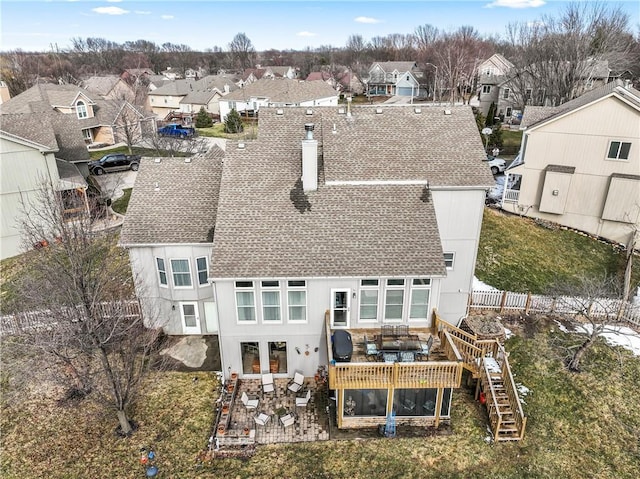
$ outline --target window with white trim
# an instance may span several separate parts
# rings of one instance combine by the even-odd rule
[[[204,286],[208,285],[208,263],[206,257],[197,257],[196,260],[198,282],[200,286]]]
[[[362,322],[376,322],[378,315],[379,283],[379,279],[362,279],[360,286],[360,297],[359,320]]]
[[[192,287],[192,284],[190,271],[189,260],[187,259],[171,259],[170,261],[172,273],[174,287],[179,288],[188,288]]]
[[[430,294],[431,280],[424,278],[416,278],[412,280],[411,287],[410,311],[409,316],[409,320],[428,320],[428,310]]]
[[[444,261],[446,269],[450,270],[454,268],[455,253],[449,252],[445,252],[444,255]]]
[[[306,280],[289,280],[287,283],[288,321],[291,322],[306,322],[307,318],[306,314],[307,310],[306,299],[307,295],[306,288]]]
[[[510,95],[510,89],[508,88],[504,88],[503,91],[503,99],[508,99]]]
[[[482,88],[482,93],[485,94],[489,94],[491,91],[491,86],[489,85],[483,85]]]
[[[168,286],[168,280],[166,270],[165,260],[162,258],[156,257],[156,263],[158,275],[159,283],[162,286]]]
[[[262,281],[261,284],[262,291],[261,292],[262,301],[263,319],[264,322],[281,322],[282,320],[281,314],[280,293],[280,283],[276,279],[271,281]]]
[[[256,322],[254,285],[253,281],[235,281],[235,289],[236,305],[238,322]]]
[[[82,131],[83,137],[86,142],[92,142],[93,140],[92,134],[90,129],[83,129]]]
[[[76,101],[76,110],[77,116],[79,119],[83,119],[88,117],[88,112],[86,104],[81,100]]]
[[[403,313],[405,279],[387,279],[386,282],[385,296],[384,313],[384,321],[402,321]]]
[[[608,150],[607,159],[624,160],[628,160],[631,146],[631,142],[611,141]]]

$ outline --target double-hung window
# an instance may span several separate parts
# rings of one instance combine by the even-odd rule
[[[262,300],[263,322],[281,322],[282,320],[281,314],[280,291],[280,285],[279,281],[276,280],[272,281],[262,281],[261,284],[262,289],[261,294]]]
[[[428,311],[431,283],[430,279],[416,278],[412,280],[411,287],[411,294],[409,320],[428,320]]]
[[[384,316],[384,320],[389,322],[402,321],[403,315],[405,280],[403,279],[387,279],[386,282]]]
[[[171,267],[173,278],[174,287],[179,288],[187,288],[192,287],[190,268],[188,259],[171,259]]]
[[[444,261],[446,269],[449,270],[453,269],[454,265],[455,253],[449,252],[445,252],[444,255]]]
[[[81,100],[76,101],[76,111],[78,119],[83,119],[88,117],[88,112],[86,104]]]
[[[360,286],[360,301],[359,320],[362,322],[376,322],[378,317],[379,279],[362,279]]]
[[[235,291],[238,322],[256,322],[255,301],[254,285],[253,281],[235,281]]]
[[[491,91],[491,86],[489,85],[483,85],[482,89],[482,93],[485,94],[489,94]]]
[[[624,160],[628,160],[631,146],[631,142],[611,141],[608,150],[607,159]]]
[[[200,286],[204,286],[208,284],[208,274],[207,257],[197,257],[196,260],[198,283]]]
[[[157,258],[156,257],[156,263],[158,275],[159,284],[162,286],[168,286],[168,282],[165,261],[163,258]]]
[[[306,280],[289,280],[287,283],[288,318],[288,322],[306,322],[307,318],[306,314],[307,310],[306,297],[307,297],[306,284]]]

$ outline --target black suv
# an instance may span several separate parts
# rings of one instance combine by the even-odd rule
[[[100,159],[89,163],[88,167],[91,174],[100,175],[104,174],[106,172],[129,170],[137,171],[139,167],[140,155],[112,154],[107,154]]]

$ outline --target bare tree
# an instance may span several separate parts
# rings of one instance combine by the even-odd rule
[[[569,356],[567,360],[567,366],[570,371],[579,372],[581,360],[602,333],[616,331],[622,323],[620,314],[622,306],[619,284],[615,278],[607,276],[599,277],[581,276],[574,285],[562,284],[553,289],[553,294],[557,311],[566,312],[575,316],[585,327],[582,328],[585,334],[580,336],[580,342],[569,348]]]
[[[231,57],[233,62],[238,68],[245,69],[253,66],[255,54],[255,49],[251,41],[245,33],[237,33],[228,45]]]
[[[65,217],[62,198],[51,184],[44,184],[35,202],[23,205],[24,215],[21,224],[25,246],[39,245],[38,249],[25,256],[25,274],[20,283],[21,298],[24,307],[39,312],[37,325],[23,330],[24,342],[30,349],[44,354],[34,355],[62,380],[67,392],[67,398],[91,397],[116,413],[121,433],[128,434],[132,431],[129,411],[151,366],[160,341],[161,333],[155,318],[145,318],[150,328],[146,327],[133,292],[133,281],[126,252],[117,247],[114,233],[94,233],[89,215],[79,215],[71,219]]]

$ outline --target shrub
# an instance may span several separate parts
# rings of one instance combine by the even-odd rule
[[[206,111],[203,106],[201,107],[196,117],[195,124],[196,128],[205,128],[213,126],[213,121],[210,115]]]
[[[239,133],[243,131],[243,125],[242,120],[239,114],[235,109],[231,109],[226,118],[225,123],[225,133]]]

